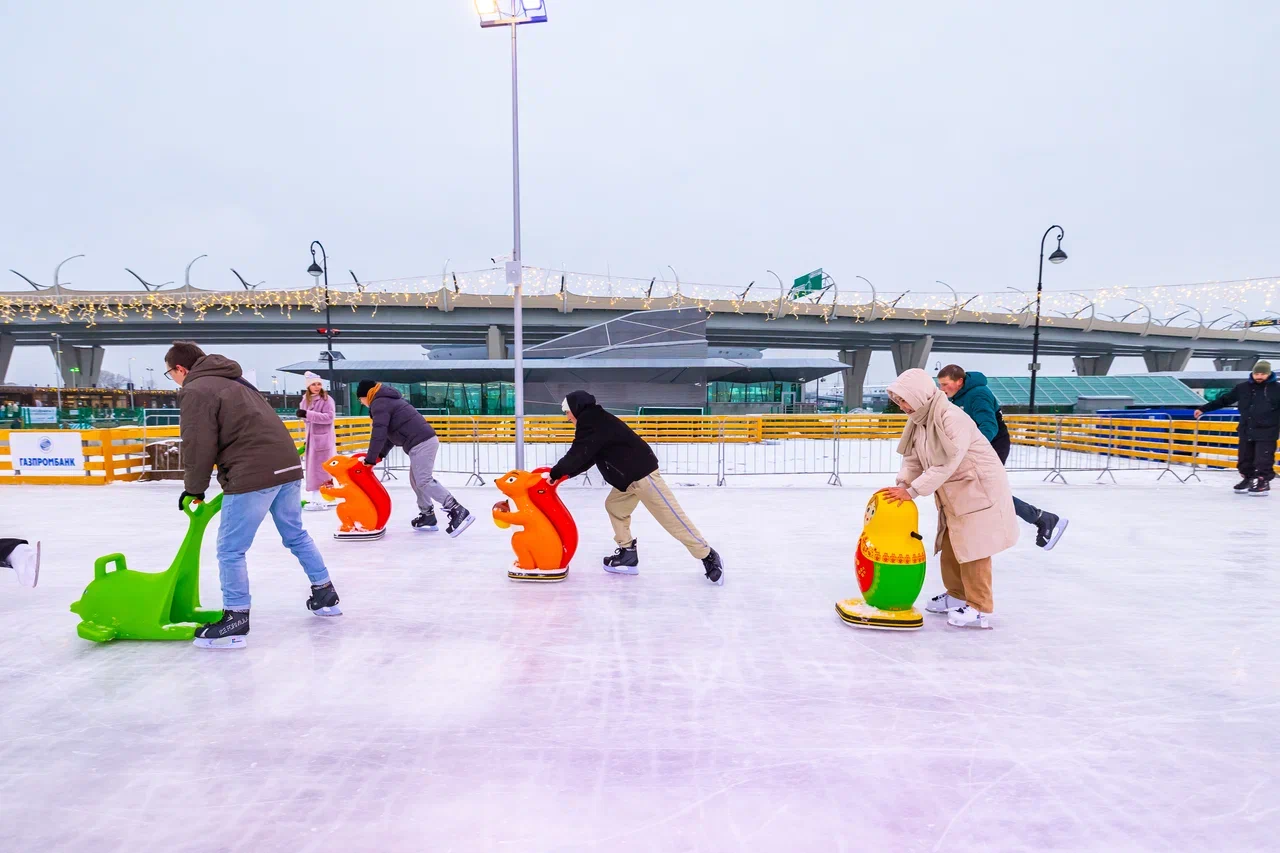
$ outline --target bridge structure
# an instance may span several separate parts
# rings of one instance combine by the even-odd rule
[[[931,353],[1031,353],[1035,292],[1013,290],[965,294],[954,290],[882,294],[863,278],[860,288],[841,290],[833,281],[817,291],[794,293],[778,279],[775,287],[737,287],[666,280],[623,278],[526,267],[522,282],[526,344],[532,346],[633,311],[694,306],[707,312],[707,341],[710,346],[835,350],[844,364],[845,399],[858,406],[872,351],[890,350],[897,370],[926,366]],[[0,292],[0,383],[16,346],[42,346],[55,351],[66,384],[96,385],[106,346],[166,344],[184,337],[213,345],[322,343],[326,302],[325,288],[208,290],[190,286],[136,290],[82,290],[57,284],[30,292]],[[1209,322],[1184,289],[1137,300],[1122,290],[1081,293],[1046,292],[1042,301],[1040,347],[1042,354],[1073,357],[1077,375],[1106,375],[1117,356],[1141,356],[1150,371],[1181,371],[1193,357],[1212,358],[1219,370],[1248,369],[1259,356],[1280,356],[1280,327],[1259,324],[1238,307]],[[501,268],[420,278],[331,286],[328,295],[338,344],[486,345],[490,358],[505,359],[512,328],[513,293]],[[1211,299],[1241,306],[1258,290],[1254,282],[1241,282],[1237,294],[1216,284]],[[1131,302],[1139,306],[1117,316],[1104,312]]]

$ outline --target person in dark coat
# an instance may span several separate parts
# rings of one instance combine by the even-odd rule
[[[991,444],[1003,465],[1011,452],[1011,440],[998,403],[983,373],[972,371],[967,372],[958,365],[952,364],[945,367],[938,373],[937,382],[942,391],[973,420],[983,435]],[[1068,525],[1068,520],[1053,513],[1042,510],[1014,496],[1013,501],[1016,513],[1020,519],[1037,528],[1036,545],[1050,551],[1057,543]]]
[[[1243,480],[1234,486],[1234,492],[1255,495],[1269,495],[1271,481],[1275,475],[1275,459],[1280,429],[1280,382],[1268,361],[1261,360],[1254,366],[1250,379],[1194,411],[1194,417],[1198,420],[1203,414],[1235,405],[1239,408],[1238,437],[1238,468]]]
[[[612,488],[604,503],[614,531],[617,551],[603,560],[604,570],[618,574],[638,574],[638,543],[631,532],[631,516],[637,504],[643,504],[664,529],[688,549],[691,555],[702,562],[707,579],[717,585],[723,585],[723,565],[720,557],[688,518],[660,474],[657,458],[647,443],[621,420],[601,407],[590,393],[580,390],[570,393],[562,402],[562,410],[575,425],[575,436],[570,449],[545,476],[553,482],[583,473],[594,465]]]
[[[474,522],[474,517],[433,474],[440,443],[434,429],[424,418],[395,388],[366,379],[360,381],[357,387],[357,397],[369,410],[372,423],[370,442],[365,461],[371,467],[388,455],[393,447],[402,447],[409,459],[411,485],[415,493],[419,514],[410,524],[416,530],[433,532],[439,529],[432,501],[440,503],[450,520],[446,531],[451,538],[456,537]]]

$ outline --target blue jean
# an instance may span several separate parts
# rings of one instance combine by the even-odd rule
[[[217,539],[217,552],[224,609],[249,610],[251,600],[245,556],[263,520],[269,512],[284,544],[299,561],[313,586],[329,581],[329,574],[322,557],[313,540],[302,526],[300,480],[282,485],[248,493],[224,495],[221,511],[221,521]]]
[[[1034,506],[1014,496],[1013,501],[1017,516],[1022,520],[1030,524],[1036,524],[1041,514],[1041,510]]]

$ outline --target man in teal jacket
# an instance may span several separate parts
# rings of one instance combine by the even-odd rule
[[[1011,440],[1001,414],[999,405],[988,385],[985,375],[978,372],[965,372],[960,366],[952,364],[943,368],[938,375],[938,384],[943,392],[972,418],[982,434],[987,438],[1003,464],[1010,453]],[[1014,496],[1013,500],[1016,513],[1021,519],[1037,528],[1036,544],[1046,550],[1053,548],[1067,527],[1069,520],[1042,510]]]

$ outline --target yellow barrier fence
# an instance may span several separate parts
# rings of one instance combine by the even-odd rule
[[[1229,469],[1235,465],[1236,443],[1235,422],[1081,416],[1040,416],[1016,415],[1005,418],[1014,445],[1052,451],[1050,455],[1077,454],[1104,459],[1109,469],[1111,459],[1145,460],[1156,464]],[[654,444],[773,444],[790,441],[897,441],[907,420],[901,415],[753,415],[749,416],[650,416],[622,418],[641,436]],[[0,484],[58,484],[101,485],[119,481],[133,481],[161,471],[180,472],[178,426],[78,430],[85,461],[83,475],[33,476],[16,471],[9,449],[9,431],[0,430]],[[442,443],[508,444],[514,441],[514,418],[499,416],[441,416],[429,418]],[[566,444],[572,441],[574,425],[561,416],[527,416],[525,438],[529,444]],[[338,453],[349,454],[366,449],[371,432],[368,417],[339,418],[335,423]],[[1042,461],[1023,468],[1058,471],[1060,462],[1045,455]],[[292,435],[300,444],[305,433],[300,421],[285,421]]]

